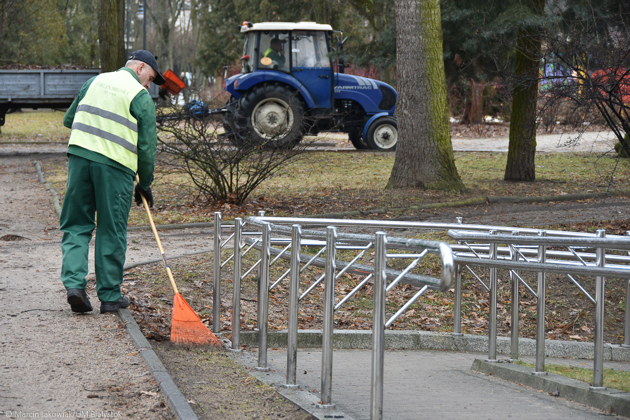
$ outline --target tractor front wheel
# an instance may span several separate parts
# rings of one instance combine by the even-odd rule
[[[303,119],[304,115],[304,107],[301,100],[296,92],[288,86],[277,83],[268,83],[253,87],[241,98],[234,116],[235,135],[239,144],[247,144],[272,148],[293,148],[302,140],[304,133]]]
[[[371,124],[367,132],[366,143],[370,149],[382,151],[394,151],[398,140],[397,122],[395,118],[387,116],[379,118]]]

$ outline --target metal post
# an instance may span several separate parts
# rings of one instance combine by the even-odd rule
[[[625,311],[624,339],[624,344],[623,342],[622,347],[630,347],[630,279],[626,283]]]
[[[384,391],[383,387],[384,373],[384,341],[385,319],[386,282],[387,240],[385,232],[376,232],[375,237],[375,262],[373,322],[372,332],[373,336],[372,357],[371,386],[371,420],[381,420],[383,416],[383,401]]]
[[[335,406],[332,402],[332,378],[333,356],[332,339],[334,324],[334,297],[336,266],[336,245],[337,233],[335,227],[327,227],[326,250],[325,284],[322,341],[322,357],[321,380],[321,401],[315,406],[318,408],[331,408]]]
[[[259,291],[261,287],[261,280],[263,268],[262,265],[259,265],[258,272],[257,285]],[[263,256],[263,248],[262,246],[258,252],[258,261],[262,260]],[[258,299],[256,304],[257,308],[256,313],[259,314],[260,312],[260,302]],[[258,214],[259,217],[264,217],[265,213],[264,211],[259,211]],[[258,328],[258,324],[255,329],[256,331]],[[262,235],[262,230],[261,232],[261,237]]]
[[[267,366],[267,342],[268,320],[269,279],[270,247],[270,224],[263,221],[262,228],[262,242],[261,246],[262,252],[261,268],[260,272],[258,296],[259,309],[257,322],[259,338],[258,359],[258,366],[255,368],[260,371],[267,371],[271,370]]]
[[[146,32],[147,12],[147,7],[146,0],[143,0],[143,9],[144,13],[143,18],[143,50],[146,50]]]
[[[497,315],[497,298],[498,268],[490,268],[490,286],[489,319],[489,355],[486,361],[491,362],[497,362]],[[497,243],[490,243],[490,249],[489,258],[493,260],[497,259]],[[488,232],[492,235],[497,233],[494,229]]]
[[[232,323],[232,350],[240,350],[240,316],[241,308],[240,301],[242,266],[242,232],[243,224],[241,218],[235,218],[234,221],[234,265],[233,288],[233,300]]]
[[[519,297],[519,279],[516,272],[510,272],[510,275],[512,283],[512,296],[511,327],[511,359],[514,360],[518,359],[519,355]],[[518,261],[519,258],[518,253],[514,248],[512,256],[512,261]],[[516,236],[520,233],[514,230],[511,234]]]
[[[546,324],[545,320],[546,312],[546,272],[538,272],[537,295],[537,321],[536,344],[536,367],[534,372],[531,373],[534,375],[548,375],[545,371],[545,330]],[[538,263],[546,263],[546,246],[540,244],[539,249]],[[537,236],[542,237],[546,236],[546,231],[540,231]]]
[[[594,368],[593,385],[589,387],[592,390],[604,390],[607,388],[603,384],[603,350],[605,295],[605,278],[602,276],[596,276],[596,300],[595,323],[594,348]],[[596,249],[596,265],[599,267],[605,267],[605,247],[600,247]],[[597,230],[597,238],[605,238],[605,230]]]
[[[212,332],[216,334],[220,332],[221,323],[220,319],[221,303],[220,285],[221,269],[221,228],[222,218],[220,212],[214,212],[214,238],[213,273],[213,321]]]
[[[462,336],[461,329],[461,314],[462,292],[462,281],[461,277],[462,271],[462,266],[456,263],[456,272],[454,296],[454,315],[453,336]]]
[[[453,336],[464,336],[461,332],[461,314],[462,292],[462,281],[461,277],[462,271],[462,266],[456,263],[455,271],[456,269],[455,287],[454,294],[455,292],[454,307],[454,315]],[[456,217],[457,224],[463,224],[463,217]]]
[[[624,335],[624,342],[621,347],[630,347],[630,279],[626,283],[625,311]],[[630,230],[625,233],[630,236]]]
[[[287,342],[287,365],[286,382],[285,386],[290,387],[297,387],[296,377],[297,365],[297,346],[299,291],[300,258],[301,246],[301,229],[299,225],[292,225],[291,265],[290,283],[289,298],[289,306]]]

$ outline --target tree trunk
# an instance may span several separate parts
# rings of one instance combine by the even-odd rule
[[[181,0],[161,0],[153,3],[150,13],[152,19],[156,27],[157,38],[157,42],[154,53],[158,58],[158,63],[160,68],[171,69],[175,66],[173,60],[175,44],[174,39],[176,31],[176,26],[185,5],[185,1]]]
[[[513,99],[510,126],[509,143],[507,161],[504,179],[510,181],[533,182],[535,177],[536,129],[539,65],[540,67],[541,44],[540,37],[536,36],[535,31],[519,31],[518,35],[515,68],[516,85],[513,90]],[[544,10],[544,0],[533,0],[532,6],[537,14],[542,14]]]
[[[483,92],[484,84],[481,82],[476,82],[472,79],[472,87],[471,91],[472,95],[471,106],[471,122],[474,124],[481,124],[483,121]]]
[[[461,191],[465,188],[455,166],[450,133],[445,74],[443,61],[440,4],[439,0],[396,0],[398,102],[397,109],[399,136],[394,164],[387,188],[417,188]]]
[[[123,67],[127,60],[127,47],[125,43],[125,1],[131,1],[129,0],[118,0],[118,32],[117,36],[118,50],[118,58],[117,60],[119,64],[117,68]]]
[[[98,30],[101,72],[107,72],[114,71],[125,65],[124,24],[124,0],[100,0],[98,20]]]

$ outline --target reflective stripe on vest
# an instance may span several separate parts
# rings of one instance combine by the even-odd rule
[[[135,172],[137,171],[137,152],[138,134],[137,121],[129,111],[132,100],[145,88],[126,70],[120,70],[115,72],[101,74],[93,81],[77,108],[72,127],[69,145],[76,145],[103,155],[119,163]]]

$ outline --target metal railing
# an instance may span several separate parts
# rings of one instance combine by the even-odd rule
[[[240,283],[258,268],[257,326],[258,330],[258,370],[267,370],[267,343],[269,291],[289,277],[289,283],[286,387],[296,387],[297,334],[299,302],[324,282],[324,318],[322,336],[321,408],[334,406],[331,393],[332,371],[332,338],[334,313],[371,280],[374,285],[374,301],[371,410],[373,420],[382,417],[384,331],[428,289],[446,291],[454,285],[455,291],[453,335],[461,335],[462,269],[468,270],[489,292],[489,360],[496,360],[497,281],[499,268],[509,270],[512,289],[511,356],[518,359],[518,313],[519,285],[523,285],[538,299],[537,318],[544,321],[537,325],[536,360],[536,374],[544,374],[544,328],[546,272],[563,273],[596,305],[595,358],[593,389],[601,389],[603,366],[603,291],[604,277],[630,278],[630,256],[617,253],[606,254],[607,249],[630,250],[630,238],[558,231],[477,225],[464,225],[459,217],[455,224],[435,223],[267,217],[236,218],[233,226],[221,225],[220,213],[215,213],[215,245],[214,294],[220,296],[221,267],[233,259],[232,348],[236,351],[240,346]],[[338,228],[348,227],[374,230],[396,228],[430,231],[446,231],[458,244],[449,246],[443,242],[391,237],[385,233],[361,234],[339,232]],[[387,294],[396,284],[409,284],[420,290],[389,319],[385,321],[385,302]],[[345,273],[361,274],[363,278],[354,289],[335,304],[334,282]],[[442,270],[439,278],[413,273],[413,269],[429,253],[440,255]],[[324,273],[299,294],[300,276],[309,267],[324,268]],[[594,299],[572,275],[596,276],[596,291]],[[630,287],[626,287],[626,314],[624,345],[630,347]],[[269,268],[281,259],[290,260],[290,267],[272,281]],[[520,271],[533,271],[538,274],[536,291],[519,275]],[[412,259],[404,270],[387,269],[387,260]],[[490,275],[488,285],[472,270],[473,266],[488,267]],[[243,257],[253,250],[258,250],[258,256],[249,268],[243,266]],[[218,332],[221,322],[215,308],[220,308],[220,299],[213,306],[213,331]],[[340,261],[336,250],[351,250],[358,252],[348,261]],[[220,252],[225,248],[232,239],[234,253],[223,261]],[[375,252],[373,264],[367,265],[359,261],[372,248]],[[314,256],[301,255],[301,248],[305,245],[320,249]],[[221,229],[228,226],[235,231],[225,240],[221,240]],[[395,248],[409,253],[387,253]],[[305,227],[324,227],[326,231],[309,229]]]
[[[630,278],[630,264],[630,258],[626,255],[613,254],[609,257],[616,264],[607,264],[607,250],[618,250],[626,252],[630,250],[630,238],[617,236],[606,237],[604,230],[598,230],[595,236],[566,237],[548,236],[546,231],[539,231],[536,236],[519,235],[517,230],[510,235],[500,234],[493,230],[485,233],[457,230],[449,230],[448,235],[460,243],[470,241],[482,242],[489,245],[487,254],[480,253],[478,244],[473,258],[467,252],[454,252],[457,265],[468,267],[472,265],[490,268],[489,361],[497,361],[496,352],[496,311],[497,269],[508,269],[513,282],[512,295],[511,349],[513,358],[518,358],[518,283],[528,284],[517,274],[516,269],[537,272],[537,291],[530,290],[537,300],[536,357],[535,375],[544,375],[545,351],[546,281],[546,273],[558,273],[568,275],[571,280],[595,305],[594,368],[592,389],[603,389],[603,352],[605,287],[605,277],[626,279]],[[591,297],[572,275],[595,276],[595,298]],[[537,247],[537,257],[529,258],[518,250],[533,245]],[[500,256],[497,251],[498,244],[506,244],[513,252],[512,256]],[[461,301],[461,275],[456,277],[456,300]],[[569,252],[548,252],[549,247],[566,247]],[[630,324],[630,311],[626,310],[624,330],[627,332]],[[630,337],[626,334],[623,345],[628,345]],[[630,291],[626,284],[626,302],[630,295]],[[594,252],[576,252],[577,248],[583,251],[591,248]],[[454,309],[461,312],[461,303]],[[454,329],[459,332],[459,324]],[[455,321],[460,322],[461,316]]]

